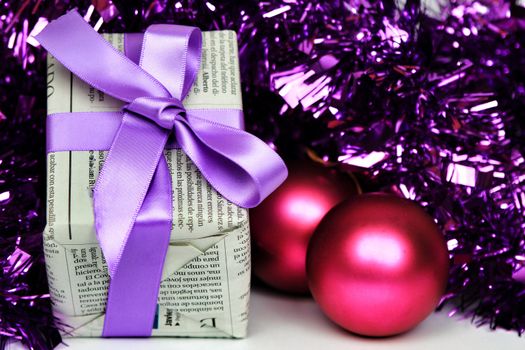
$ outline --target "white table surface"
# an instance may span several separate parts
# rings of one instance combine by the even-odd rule
[[[466,320],[457,317],[449,318],[445,312],[434,313],[416,328],[409,332],[398,336],[378,339],[364,338],[349,333],[336,326],[325,317],[311,298],[299,298],[282,295],[260,287],[255,287],[252,294],[249,333],[248,338],[240,340],[218,339],[189,339],[167,338],[133,339],[66,339],[68,347],[61,345],[56,349],[89,350],[111,350],[128,349],[139,350],[143,349],[168,350],[180,349],[189,350],[205,349],[222,350],[293,350],[297,349],[306,350],[455,350],[504,350],[525,349],[525,337],[519,337],[516,332],[491,331],[486,327],[478,328]],[[17,345],[11,345],[9,350],[22,349]]]

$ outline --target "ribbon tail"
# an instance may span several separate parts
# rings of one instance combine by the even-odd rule
[[[94,197],[95,224],[97,233],[97,237],[108,265],[110,276],[113,277],[120,264],[122,254],[147,192],[160,159],[163,155],[163,151],[170,131],[159,128],[153,123],[141,118],[125,113],[119,130],[111,147],[95,186]],[[164,189],[169,191],[170,185]],[[171,209],[165,207],[165,212]]]
[[[287,178],[287,168],[282,160],[266,143],[245,131],[229,127],[192,115],[187,115],[186,119],[178,119],[175,123],[175,132],[177,141],[183,150],[199,169],[203,175],[217,191],[230,201],[242,207],[251,208],[256,206],[279,186]]]
[[[150,96],[170,97],[169,93],[164,86],[151,75],[117,50],[95,31],[77,12],[73,10],[51,22],[35,37],[42,46],[46,48],[49,52],[69,70],[88,84],[118,99],[129,102],[139,97]]]
[[[171,185],[170,173],[165,158],[161,157],[156,172],[129,237],[120,261],[121,265],[113,275],[109,288],[103,332],[103,337],[150,337],[157,308],[158,291],[160,286],[165,258],[169,244],[172,222],[172,202],[171,191],[167,190]]]
[[[151,335],[159,288],[165,256],[168,246],[172,223],[171,178],[163,153],[169,132],[144,119],[125,113],[119,130],[111,147],[96,184],[94,194],[95,223],[98,239],[109,269],[110,283],[103,334],[106,337],[129,336],[147,336]]]

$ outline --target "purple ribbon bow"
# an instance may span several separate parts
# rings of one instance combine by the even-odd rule
[[[151,25],[143,37],[139,66],[115,49],[91,28],[76,11],[72,11],[47,25],[37,37],[38,41],[68,69],[91,86],[127,103],[120,112],[62,113],[48,116],[48,152],[83,150],[110,150],[96,184],[94,194],[95,225],[99,242],[109,268],[110,283],[103,336],[150,336],[154,320],[160,283],[172,225],[172,202],[171,177],[163,152],[166,147],[174,147],[167,140],[173,132],[176,141],[215,189],[230,201],[240,206],[249,208],[257,205],[283,182],[287,175],[286,167],[278,155],[262,141],[238,128],[242,123],[242,111],[231,109],[205,109],[186,110],[182,102],[193,84],[200,66],[201,34],[197,28],[172,25]]]

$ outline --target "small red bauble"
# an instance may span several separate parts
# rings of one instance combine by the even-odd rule
[[[253,248],[253,268],[254,274],[267,284],[279,290],[292,293],[308,293],[308,287],[306,275],[306,253],[308,242],[316,227],[323,217],[333,206],[352,195],[360,192],[357,183],[349,176],[310,162],[297,162],[288,165],[289,175],[285,182],[256,208],[250,210],[250,220]]]
[[[307,259],[307,270],[311,292],[325,314],[338,325],[352,332],[368,336],[388,336],[404,332],[414,327],[429,315],[436,307],[446,287],[449,267],[447,248],[443,235],[431,217],[418,205],[408,200],[391,195],[381,194],[366,194],[344,201],[330,211],[320,223],[309,243]]]

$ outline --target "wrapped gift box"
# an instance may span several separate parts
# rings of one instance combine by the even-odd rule
[[[209,337],[244,337],[246,333],[250,276],[250,242],[247,210],[239,207],[226,200],[212,188],[181,149],[166,149],[165,154],[172,178],[173,222],[170,243],[164,267],[152,336]],[[47,161],[47,226],[43,235],[50,292],[55,314],[68,326],[65,336],[99,337],[102,333],[109,281],[108,269],[96,237],[93,209],[93,190],[107,151],[67,151],[49,153]],[[196,82],[184,102],[186,109],[211,108],[242,109],[236,36],[232,31],[203,32],[203,42],[201,66]],[[48,62],[48,113],[119,111],[123,103],[84,83],[49,55]],[[105,37],[115,48],[125,52],[128,35],[108,33]]]

